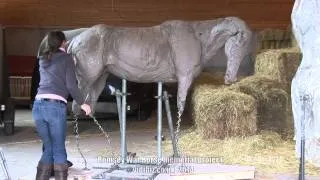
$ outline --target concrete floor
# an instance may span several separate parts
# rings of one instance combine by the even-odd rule
[[[5,136],[2,127],[0,129],[0,146],[3,149],[11,176],[13,180],[20,179],[34,179],[36,171],[36,167],[41,154],[41,147],[42,145],[35,128],[30,109],[20,109],[16,111],[15,128],[15,134],[12,136]],[[128,151],[137,153],[137,156],[156,156],[156,142],[154,138],[156,131],[156,119],[152,118],[146,121],[139,122],[133,118],[128,118],[127,123],[127,133]],[[106,151],[107,147],[105,138],[93,122],[93,120],[80,120],[79,124],[80,144],[82,151],[87,160],[96,164],[98,155]],[[68,135],[66,143],[68,158],[70,160],[74,163],[74,167],[79,168],[85,167],[83,161],[77,149],[75,136],[73,134],[73,125],[72,121],[68,121]],[[101,125],[110,135],[112,144],[112,148],[115,153],[120,153],[120,139],[119,124],[117,120],[113,119],[101,120],[100,118]],[[165,121],[162,129],[164,129],[163,133],[168,137],[167,123]],[[4,179],[2,171],[0,171],[0,180]]]
[[[15,128],[15,134],[12,136],[4,136],[2,127],[0,127],[0,145],[4,152],[12,180],[35,180],[36,167],[41,154],[41,142],[36,132],[30,109],[20,109],[16,111]],[[128,151],[137,153],[138,157],[156,157],[156,142],[154,138],[156,131],[156,116],[155,112],[149,120],[140,122],[132,118],[128,118],[127,125],[127,133]],[[92,170],[92,166],[106,166],[97,160],[97,159],[101,153],[106,152],[107,147],[105,139],[92,120],[81,120],[79,124],[80,140],[80,144],[82,151],[88,162],[88,167]],[[76,141],[73,132],[73,125],[72,121],[68,121],[68,135],[66,144],[68,156],[68,159],[72,161],[75,165],[68,171],[72,174],[83,174],[92,175],[92,171],[81,171],[81,169],[85,167],[84,162],[77,150]],[[114,119],[105,119],[100,121],[104,129],[108,131],[112,141],[112,148],[115,153],[120,153],[120,134],[118,121]],[[263,174],[257,173],[255,179],[261,179],[265,180],[270,179],[277,179],[286,180],[297,179],[297,177],[293,175],[273,174]],[[166,119],[164,117],[163,130],[164,135],[168,138],[169,136]],[[0,180],[4,179],[4,175],[0,168]],[[320,179],[320,177],[307,177],[311,180]],[[182,127],[189,127],[188,122]],[[171,154],[164,154],[165,156],[169,156]]]

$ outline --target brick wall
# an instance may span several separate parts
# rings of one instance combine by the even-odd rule
[[[290,23],[290,15],[293,4],[292,0],[196,0],[104,0],[57,0],[53,1],[45,0],[0,0],[0,24],[19,26],[71,26],[75,27],[84,26],[90,26],[95,24],[104,23],[112,25],[131,26],[144,26],[157,24],[163,21],[171,19],[197,20],[212,19],[219,17],[232,16],[237,16],[247,21],[253,30],[260,30],[266,28],[276,28],[285,29]]]

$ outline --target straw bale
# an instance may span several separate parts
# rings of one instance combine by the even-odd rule
[[[253,97],[257,100],[257,124],[258,130],[273,130],[282,134],[292,128],[291,120],[289,114],[291,110],[290,105],[289,95],[284,89],[284,85],[276,80],[271,79],[267,76],[254,75],[243,79],[239,82],[231,86],[230,89],[244,93]]]
[[[289,49],[269,50],[260,53],[257,55],[255,63],[255,75],[266,76],[270,77],[272,79],[280,82],[284,84],[286,89],[286,90],[290,91],[291,82],[300,63],[301,59],[301,54],[294,48]]]
[[[242,93],[229,90],[224,87],[218,87],[214,85],[203,84],[195,87],[192,95],[193,113],[193,118],[198,132],[205,138],[215,138],[222,139],[227,137],[238,136],[242,137],[251,135],[255,134],[257,129],[256,124],[256,102],[254,98],[248,95]]]

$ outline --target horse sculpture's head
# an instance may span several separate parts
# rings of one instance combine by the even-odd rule
[[[231,84],[237,81],[237,75],[239,67],[241,63],[252,51],[252,32],[244,21],[238,18],[234,17],[228,17],[216,20],[199,22],[194,24],[194,29],[197,37],[200,41],[202,45],[202,60],[203,64],[207,64],[208,62],[212,60],[216,61],[215,57],[220,50],[224,49],[225,54],[227,58],[227,66],[225,76],[225,84]]]
[[[227,59],[227,66],[225,75],[224,80],[225,78],[225,84],[232,84],[236,82],[237,82],[237,77],[238,71],[242,61],[251,54],[253,49],[252,40],[252,35],[251,31],[239,31],[238,33],[232,36],[226,41],[224,49]]]
[[[252,32],[244,21],[238,18],[234,17],[229,17],[231,18],[227,18],[227,20],[224,24],[225,27],[229,27],[226,29],[228,32],[229,36],[225,43],[224,48],[225,53],[227,58],[227,66],[225,76],[225,84],[231,84],[236,82],[237,80],[237,76],[240,65],[243,60],[250,54],[251,54],[253,49],[252,38],[253,33]]]

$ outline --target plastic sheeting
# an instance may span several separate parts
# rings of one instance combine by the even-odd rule
[[[291,16],[293,31],[303,55],[303,59],[292,82],[291,91],[292,103],[292,107],[294,118],[296,149],[297,156],[300,157],[301,137],[305,136],[305,159],[320,167],[320,0],[296,0],[293,9]]]

